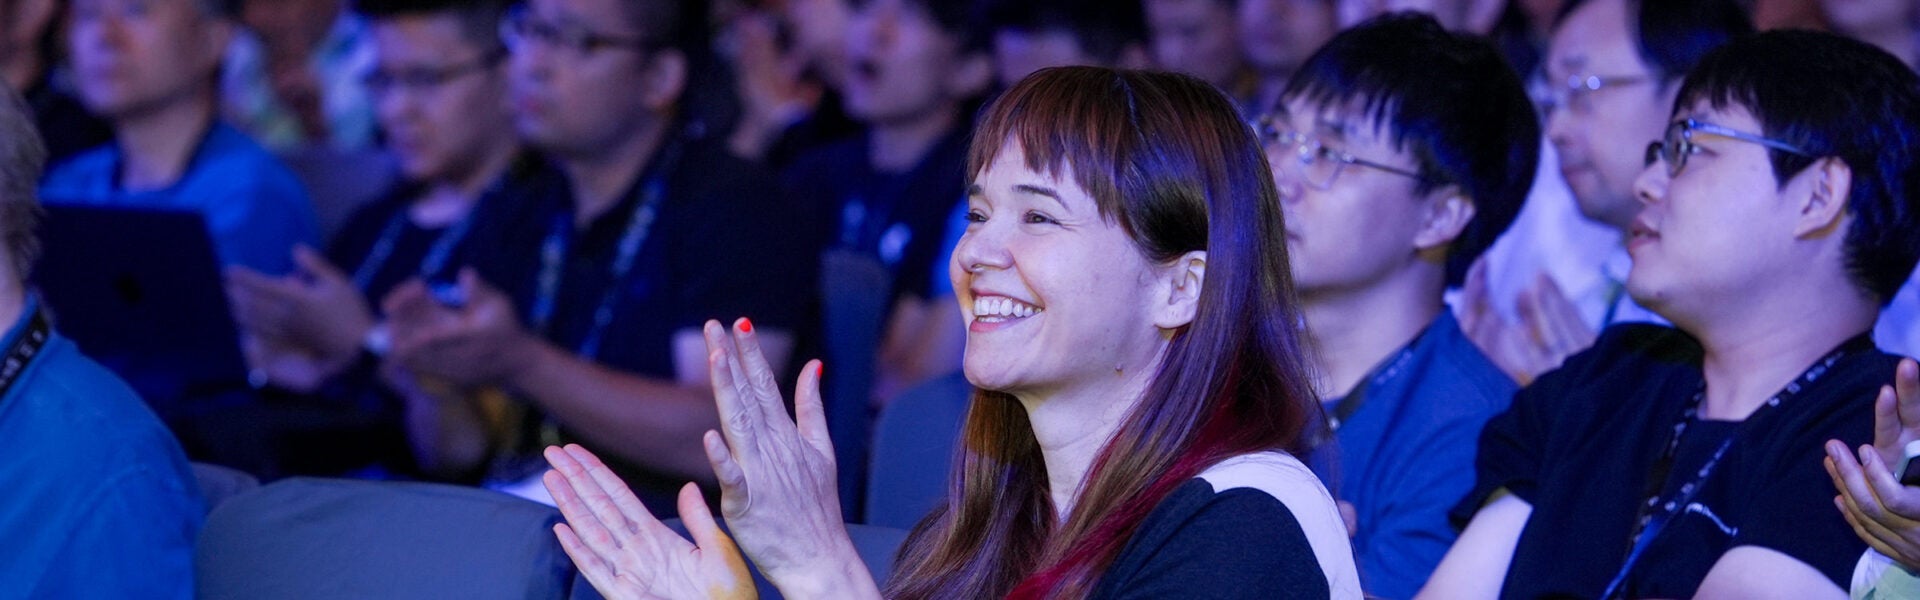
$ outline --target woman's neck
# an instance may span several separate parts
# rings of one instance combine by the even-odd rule
[[[1057,522],[1064,522],[1078,499],[1094,461],[1114,437],[1127,416],[1143,398],[1154,369],[1134,369],[1130,372],[1115,371],[1112,378],[1076,389],[1039,394],[1016,394],[1027,412],[1030,424],[1041,450],[1047,471],[1048,484]]]

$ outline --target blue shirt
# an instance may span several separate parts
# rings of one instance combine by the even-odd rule
[[[203,502],[180,445],[136,394],[110,372],[81,354],[73,343],[55,333],[27,365],[6,395],[0,397],[0,482],[6,482],[5,501],[0,502],[0,539],[7,539],[8,549],[0,554],[0,596],[45,598],[190,598],[193,593],[193,545],[204,518]],[[0,341],[1,352],[24,333],[33,302]]]
[[[1315,469],[1330,485],[1337,499],[1354,505],[1358,529],[1352,541],[1364,588],[1372,596],[1391,599],[1412,597],[1425,582],[1457,536],[1447,513],[1473,486],[1477,439],[1484,424],[1507,407],[1518,386],[1465,337],[1450,311],[1444,311],[1410,344],[1386,359],[1347,397],[1328,404],[1329,415],[1338,413],[1342,404],[1357,403],[1335,432],[1336,452],[1315,452]]]
[[[298,242],[317,247],[318,228],[313,206],[299,179],[273,155],[232,127],[216,122],[208,130],[179,179],[163,189],[129,192],[120,185],[122,153],[116,144],[108,144],[84,153],[54,168],[42,182],[41,193],[46,202],[197,211],[204,215],[218,255],[223,265],[241,265],[269,274],[283,274],[292,270],[291,248]]]

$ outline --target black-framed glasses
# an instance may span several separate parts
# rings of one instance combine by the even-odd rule
[[[528,41],[537,42],[551,48],[560,49],[571,53],[577,57],[582,57],[608,49],[629,49],[643,52],[658,49],[662,45],[638,35],[620,35],[594,32],[581,27],[551,22],[532,15],[524,4],[516,6],[508,11],[500,26],[501,39],[508,49],[518,51]]]
[[[368,72],[362,79],[369,93],[375,96],[382,96],[403,90],[408,90],[416,93],[435,90],[463,76],[495,67],[506,55],[506,48],[495,48],[475,60],[438,67],[413,67],[393,69],[376,68]]]
[[[1559,86],[1551,86],[1542,102],[1544,109],[1549,112],[1558,108],[1564,107],[1578,113],[1588,113],[1592,111],[1591,94],[1608,89],[1614,89],[1653,82],[1654,78],[1643,75],[1618,75],[1614,76],[1592,75],[1571,75]]]
[[[1689,156],[1699,152],[1699,146],[1692,141],[1695,134],[1712,135],[1760,145],[1775,150],[1813,159],[1813,154],[1788,143],[1692,119],[1684,119],[1670,124],[1661,140],[1652,142],[1647,147],[1644,159],[1646,166],[1651,166],[1655,160],[1665,161],[1668,177],[1676,177],[1684,168]]]
[[[1305,182],[1317,189],[1328,190],[1346,165],[1351,165],[1370,168],[1427,182],[1429,178],[1416,171],[1359,158],[1343,151],[1328,147],[1319,139],[1284,127],[1277,116],[1269,115],[1260,118],[1253,123],[1254,130],[1263,147],[1271,153],[1277,150],[1289,150],[1297,161]]]

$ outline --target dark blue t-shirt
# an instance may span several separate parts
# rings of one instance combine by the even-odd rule
[[[1597,597],[1624,564],[1654,468],[1702,382],[1702,350],[1696,340],[1673,328],[1629,323],[1607,329],[1594,346],[1517,394],[1510,409],[1489,422],[1480,439],[1476,487],[1452,512],[1456,523],[1464,524],[1501,487],[1533,507],[1519,539],[1501,596],[1508,598]],[[1687,428],[1664,486],[1669,491],[1685,482],[1728,435],[1735,439],[1723,459],[1693,498],[1647,549],[1626,583],[1628,597],[1691,597],[1717,560],[1731,548],[1750,545],[1775,550],[1810,565],[1845,590],[1854,562],[1865,548],[1831,503],[1835,492],[1823,466],[1825,441],[1833,438],[1855,446],[1871,441],[1872,403],[1878,388],[1891,380],[1897,357],[1876,351],[1847,354],[1801,392],[1741,423],[1696,422]]]

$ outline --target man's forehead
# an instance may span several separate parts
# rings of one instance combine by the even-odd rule
[[[1285,103],[1285,115],[1292,127],[1322,135],[1332,135],[1348,141],[1378,141],[1386,133],[1384,123],[1376,122],[1375,115],[1383,119],[1388,118],[1388,111],[1371,112],[1367,110],[1369,102],[1367,98],[1354,98],[1341,102],[1315,103],[1296,98]]]

